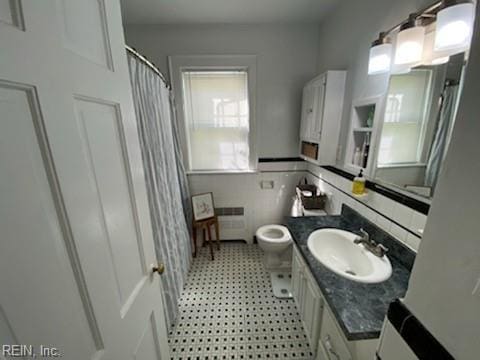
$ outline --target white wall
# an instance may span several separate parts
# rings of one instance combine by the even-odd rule
[[[127,25],[125,29],[126,42],[151,59],[164,73],[168,75],[167,55],[221,54],[240,54],[257,55],[257,140],[259,157],[287,157],[298,156],[298,138],[302,88],[305,83],[315,76],[316,68],[318,37],[318,25],[165,25],[159,26]]]
[[[470,360],[478,359],[480,355],[480,237],[479,232],[480,204],[480,149],[478,142],[480,131],[480,105],[478,99],[480,87],[480,10],[477,6],[477,23],[462,97],[449,150],[433,201],[422,244],[413,271],[405,301],[407,305],[451,353],[455,359]]]

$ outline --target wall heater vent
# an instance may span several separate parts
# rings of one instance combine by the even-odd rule
[[[244,207],[224,207],[220,208],[216,208],[215,211],[218,217],[220,229],[220,236],[221,240],[233,240],[246,239],[246,223],[245,212]]]

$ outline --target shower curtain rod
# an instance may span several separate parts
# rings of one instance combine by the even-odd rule
[[[170,84],[166,79],[166,78],[160,70],[150,61],[144,56],[138,52],[133,48],[127,45],[125,45],[126,50],[129,52],[141,61],[146,65],[158,75],[159,75],[162,80],[165,84],[166,87],[170,90],[172,88]]]

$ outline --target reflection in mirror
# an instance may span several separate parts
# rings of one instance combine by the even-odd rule
[[[462,76],[465,62],[463,54],[451,57],[448,63],[435,66],[419,66],[404,74],[395,74],[391,76],[386,101],[377,159],[375,178],[381,182],[391,184],[413,193],[426,197],[432,197],[435,187],[448,147],[453,128],[460,92]]]

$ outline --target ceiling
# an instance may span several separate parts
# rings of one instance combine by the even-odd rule
[[[280,23],[319,23],[328,13],[339,0],[121,0],[124,23],[129,24],[216,24],[220,23],[229,24]]]

